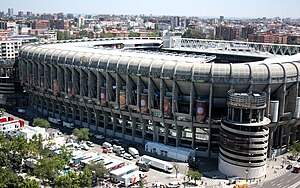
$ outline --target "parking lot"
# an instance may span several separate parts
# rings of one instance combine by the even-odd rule
[[[146,177],[146,181],[147,187],[151,187],[153,185],[158,184],[162,184],[167,185],[171,182],[182,182],[187,170],[187,163],[177,163],[179,167],[179,172],[176,179],[175,170],[173,170],[173,173],[169,174],[162,171],[151,169],[147,172],[142,172]],[[112,138],[107,138],[99,140],[94,137],[91,137],[90,140],[94,143],[94,147],[90,147],[85,150],[77,148],[76,151],[81,150],[83,154],[92,153],[96,153],[100,156],[103,156],[109,159],[114,160],[114,159],[122,161],[127,165],[131,164],[135,164],[138,159],[134,159],[130,160],[124,158],[116,155],[116,153],[109,153],[107,154],[103,152],[103,148],[102,146],[103,142],[108,141],[112,141]],[[13,115],[17,119],[24,119],[27,125],[36,117],[40,117],[34,112],[29,111],[31,110],[26,109],[26,114],[20,113],[13,111],[4,112],[3,116],[8,116]],[[64,142],[59,144],[68,144],[67,139],[68,141],[73,130],[66,127],[60,126],[54,125],[56,124],[51,124],[52,128],[59,130],[62,134],[61,136],[64,137]],[[129,142],[124,142],[119,139],[120,144],[125,148],[125,152],[128,152],[128,146],[135,146],[139,151],[141,155],[145,154],[143,147]],[[112,186],[118,186],[118,184],[109,184]],[[106,183],[110,183],[107,179]]]

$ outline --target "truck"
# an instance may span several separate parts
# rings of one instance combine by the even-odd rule
[[[172,173],[173,169],[173,165],[170,163],[166,161],[161,160],[150,156],[144,155],[141,158],[140,156],[140,161],[144,161],[146,163],[150,165],[150,167],[158,169],[168,173]]]
[[[124,155],[125,151],[123,147],[121,146],[113,145],[113,150],[117,155],[122,156]]]
[[[141,178],[145,178],[145,175],[138,171],[133,172],[128,174],[126,174],[122,176],[120,181],[121,185],[122,186],[127,187],[132,185],[140,181]]]
[[[132,155],[134,158],[138,158],[139,157],[139,153],[137,149],[132,147],[129,147],[128,149],[128,153]]]
[[[50,117],[49,115],[48,120],[49,122],[57,125],[61,125],[62,123],[62,121],[58,118]]]
[[[68,128],[73,129],[74,127],[74,123],[71,123],[63,121],[63,126]]]
[[[110,180],[115,183],[119,183],[121,180],[122,176],[126,175],[138,170],[138,166],[136,165],[130,164],[126,166],[124,166],[122,167],[112,171],[108,174],[110,174]]]

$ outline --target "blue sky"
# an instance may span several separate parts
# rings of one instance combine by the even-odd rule
[[[0,0],[0,11],[4,11],[7,12],[7,8],[10,7],[14,9],[14,15],[20,10],[25,11],[31,11],[35,13],[52,13],[56,12],[90,14],[148,14],[158,15],[201,16],[218,17],[223,14],[226,17],[240,17],[244,18],[249,17],[253,18],[260,17],[277,17],[275,16],[285,17],[300,18],[300,0]]]

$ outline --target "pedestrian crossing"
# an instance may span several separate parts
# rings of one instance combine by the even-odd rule
[[[291,172],[284,169],[280,169],[282,170],[274,170],[272,174],[269,173],[268,177],[262,181],[264,181],[264,182],[272,180],[277,178],[287,173],[287,172]]]

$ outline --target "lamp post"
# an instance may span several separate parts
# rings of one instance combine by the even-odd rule
[[[246,169],[245,171],[246,177],[246,181],[247,183],[248,175],[248,171],[250,170]]]

